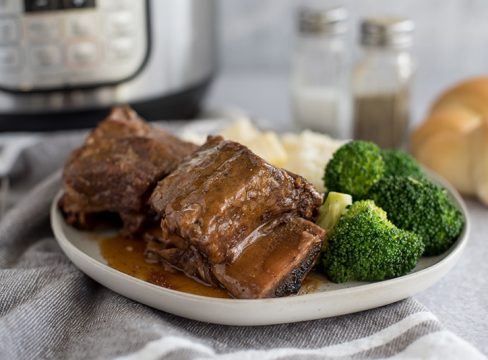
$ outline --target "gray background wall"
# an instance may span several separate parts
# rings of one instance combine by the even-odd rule
[[[222,42],[221,53],[225,69],[242,70],[253,68],[262,68],[268,70],[284,69],[287,64],[289,50],[292,44],[294,11],[298,4],[316,3],[333,6],[341,4],[347,7],[351,15],[351,35],[356,36],[357,32],[356,25],[361,17],[372,14],[391,14],[411,17],[416,22],[415,45],[414,51],[423,68],[436,71],[440,65],[444,70],[484,69],[488,67],[487,57],[488,53],[488,0],[334,0],[312,1],[284,0],[221,0],[221,4]]]
[[[351,48],[350,52],[353,61],[357,54],[357,26],[361,17],[376,14],[389,14],[411,17],[416,23],[414,54],[417,60],[418,69],[414,84],[413,97],[418,116],[425,111],[432,98],[448,85],[460,79],[479,74],[488,73],[488,0],[328,0],[316,1],[280,0],[220,0],[221,63],[223,72],[242,73],[251,72],[278,73],[285,77],[288,68],[290,51],[293,44],[295,8],[300,4],[317,3],[328,6],[343,5],[347,7],[351,15],[350,26]]]

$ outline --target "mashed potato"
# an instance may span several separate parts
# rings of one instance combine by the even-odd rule
[[[293,134],[289,133],[281,136],[281,141],[286,152],[287,156],[287,160],[283,168],[300,175],[304,177],[308,180],[320,191],[325,191],[324,184],[322,179],[326,165],[331,158],[333,154],[345,141],[333,139],[326,135],[306,130],[298,134]]]
[[[237,120],[220,130],[219,134],[225,138],[231,140],[238,142],[248,147],[254,152],[275,166],[283,168],[300,175],[309,180],[320,192],[325,190],[322,179],[326,165],[334,153],[346,141],[333,139],[326,135],[306,130],[298,134],[290,133],[280,135],[271,131],[260,131],[248,118],[242,118]],[[186,132],[182,136],[187,140],[197,143],[201,143],[205,139],[206,135]]]

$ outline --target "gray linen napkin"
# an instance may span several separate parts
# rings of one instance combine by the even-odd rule
[[[444,328],[434,315],[412,298],[385,307],[340,317],[291,324],[257,327],[235,327],[207,324],[182,318],[150,308],[127,299],[103,287],[80,272],[61,251],[54,238],[49,225],[49,206],[60,185],[59,169],[68,153],[82,141],[82,134],[62,133],[45,137],[44,141],[26,150],[23,155],[25,171],[12,180],[14,194],[19,200],[0,222],[0,359],[102,359],[118,357],[129,359],[215,359],[349,359],[372,358],[421,359],[484,359],[483,355],[470,345]]]

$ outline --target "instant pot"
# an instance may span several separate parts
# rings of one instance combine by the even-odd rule
[[[91,126],[102,118],[110,106],[129,103],[143,116],[149,119],[165,119],[190,118],[198,112],[199,105],[216,69],[216,5],[214,0],[0,0],[0,130],[40,130]]]

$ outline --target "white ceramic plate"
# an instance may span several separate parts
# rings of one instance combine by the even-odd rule
[[[433,285],[454,266],[467,242],[470,226],[465,205],[458,193],[443,181],[435,179],[446,187],[466,218],[466,224],[462,233],[454,245],[445,253],[439,256],[428,258],[422,258],[412,273],[395,279],[372,283],[353,282],[344,284],[325,282],[312,293],[281,298],[248,300],[214,298],[189,294],[161,287],[133,277],[109,267],[100,253],[98,243],[93,240],[93,233],[79,231],[66,224],[57,206],[61,193],[56,196],[51,207],[51,222],[54,233],[63,251],[79,269],[99,283],[126,297],[157,309],[188,318],[213,323],[231,325],[265,325],[294,322],[316,319],[346,314],[378,307],[404,299]]]

